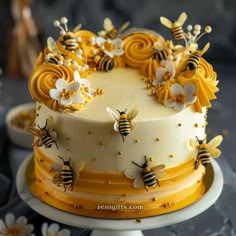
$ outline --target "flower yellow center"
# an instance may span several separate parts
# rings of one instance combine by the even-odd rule
[[[182,104],[185,103],[186,99],[186,96],[182,93],[181,93],[177,95],[176,94],[175,101]]]
[[[61,99],[62,98],[69,99],[74,96],[74,92],[73,91],[69,91],[65,89],[63,89],[60,94]]]
[[[172,74],[171,72],[167,71],[163,74],[162,79],[163,81],[167,81],[171,78]]]
[[[21,235],[25,235],[26,233],[27,232],[23,229],[19,230],[21,229],[15,228],[9,228],[7,229],[6,230],[6,234],[4,235],[13,236],[17,236],[21,234]]]
[[[112,51],[117,47],[111,43],[107,41],[106,42],[105,41],[103,45],[104,47],[107,51]]]

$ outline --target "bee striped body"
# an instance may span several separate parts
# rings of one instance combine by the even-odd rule
[[[47,59],[47,63],[55,64],[58,65],[63,63],[64,57],[61,55],[53,55],[49,53],[47,56],[48,58]]]
[[[39,144],[37,145],[41,146],[45,146],[45,148],[51,148],[53,144],[55,144],[58,150],[58,146],[55,140],[46,132],[44,135],[43,134],[40,140],[39,139]]]
[[[66,50],[71,51],[75,51],[77,49],[78,45],[78,43],[74,36],[72,32],[68,32],[63,36],[63,40],[61,42],[65,47]]]
[[[202,165],[207,166],[210,162],[210,155],[209,151],[206,146],[207,145],[203,143],[202,142],[199,146],[197,157],[195,161],[195,169],[197,169],[199,165],[199,161]]]
[[[191,71],[195,70],[198,66],[200,61],[200,55],[198,55],[197,51],[193,53],[192,53],[189,57],[187,61],[186,68],[187,69],[189,69]]]
[[[144,167],[143,174],[142,173],[143,177],[144,185],[148,187],[153,187],[153,188],[158,184],[159,186],[159,183],[156,177],[154,172],[152,171],[150,167],[146,167],[145,169]]]
[[[122,136],[123,138],[123,136],[127,136],[130,133],[131,129],[131,125],[128,119],[127,120],[127,116],[125,112],[124,114],[121,114],[119,121],[119,131]]]
[[[62,184],[65,186],[63,187],[67,186],[71,186],[71,190],[73,190],[73,186],[74,178],[73,171],[69,161],[64,161],[62,169],[60,173]]]
[[[154,49],[154,53],[153,58],[155,59],[159,62],[161,62],[163,60],[167,60],[167,59],[169,55],[168,50],[163,49],[165,50],[160,50]]]
[[[106,56],[104,57],[96,56],[94,60],[97,64],[97,66],[98,70],[105,71],[107,72],[113,69],[114,68],[114,64],[113,60]]]
[[[185,37],[184,32],[182,26],[176,25],[172,28],[172,32],[171,30],[174,39],[178,41],[180,42],[178,43],[184,44],[185,42]]]
[[[106,33],[104,37],[109,39],[113,39],[117,38],[118,34],[118,30],[114,28],[113,29],[107,32]]]

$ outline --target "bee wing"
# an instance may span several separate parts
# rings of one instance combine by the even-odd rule
[[[104,21],[103,25],[104,29],[108,32],[112,30],[114,27],[112,22],[110,18],[108,18],[108,17],[104,19]]]
[[[193,148],[197,148],[198,144],[196,143],[197,142],[192,139],[190,139],[190,146]]]
[[[118,116],[111,108],[107,107],[106,110],[110,117],[115,121],[119,121],[119,117]]]
[[[105,37],[106,33],[106,31],[102,30],[103,31],[99,31],[98,34],[99,36],[104,37]]]
[[[120,33],[126,29],[126,27],[127,29],[130,23],[128,20],[127,22],[126,22],[119,28],[118,32]]]
[[[46,130],[50,133],[54,132],[53,131],[54,124],[54,120],[52,116],[50,116],[46,121]]]
[[[221,151],[217,148],[211,148],[209,151],[211,157],[213,158],[217,158],[221,155]]]
[[[40,136],[39,128],[38,130],[37,128],[30,126],[26,126],[25,129],[26,131],[36,136]]]
[[[207,145],[208,148],[210,149],[214,147],[218,147],[221,143],[223,139],[222,135],[218,135],[216,136],[210,141],[209,142]]]
[[[63,165],[56,163],[52,163],[50,166],[50,170],[56,172],[60,172],[62,169]]]
[[[80,177],[79,173],[81,172],[85,165],[85,162],[81,161],[76,162],[75,164],[73,164],[72,168],[75,180],[79,180],[79,175]]]
[[[139,111],[138,110],[137,108],[133,108],[127,115],[127,119],[129,120],[133,120],[137,115]]]
[[[125,176],[129,178],[130,179],[136,179],[139,175],[140,177],[141,173],[140,170],[133,168],[128,168],[130,169],[126,169],[124,172]]]
[[[179,17],[177,21],[180,26],[182,26],[186,20],[187,18],[187,14],[184,12],[182,12]]]
[[[47,45],[51,53],[53,53],[55,56],[58,52],[58,48],[57,45],[55,41],[52,37],[48,37],[47,41]]]
[[[209,49],[210,45],[210,43],[208,42],[201,51],[201,55],[202,55]]]
[[[165,26],[171,29],[172,27],[172,21],[171,21],[165,17],[160,17],[160,22]]]
[[[53,184],[60,185],[62,183],[62,179],[60,173],[57,173],[57,174],[53,176],[52,180]]]
[[[162,178],[164,177],[166,173],[165,172],[164,167],[165,169],[165,165],[163,164],[159,165],[158,165],[151,168],[153,172],[154,172],[157,177]]]
[[[133,186],[136,188],[142,188],[144,185],[143,177],[141,175],[137,177],[134,181]]]
[[[82,24],[78,24],[73,30],[74,33],[78,31],[82,28]]]

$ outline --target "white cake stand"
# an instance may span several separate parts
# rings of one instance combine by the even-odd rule
[[[30,156],[22,163],[18,171],[16,182],[19,195],[33,210],[46,217],[61,223],[80,228],[93,229],[91,236],[142,236],[143,234],[141,230],[145,230],[154,228],[158,228],[178,223],[189,219],[201,213],[210,207],[217,200],[221,193],[223,188],[223,176],[220,168],[216,161],[212,159],[211,161],[211,165],[208,165],[204,181],[205,181],[207,187],[207,191],[201,199],[189,206],[177,211],[158,216],[143,218],[141,222],[138,223],[135,219],[118,220],[106,219],[100,219],[81,216],[65,212],[52,207],[41,201],[32,194],[29,188],[25,177],[27,168],[33,156]]]

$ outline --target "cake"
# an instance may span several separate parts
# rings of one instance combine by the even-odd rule
[[[175,23],[164,17],[160,18],[161,23],[173,34],[173,40],[167,40],[155,31],[141,28],[128,28],[128,22],[116,29],[109,18],[104,19],[104,29],[96,34],[77,26],[73,31],[68,29],[66,16],[54,22],[54,26],[60,29],[59,39],[47,38],[47,45],[38,57],[29,80],[29,90],[37,105],[35,123],[25,128],[35,136],[32,174],[29,183],[32,193],[47,204],[64,211],[84,216],[115,219],[138,218],[158,215],[174,211],[192,204],[204,195],[205,189],[203,178],[211,158],[221,156],[218,147],[222,140],[222,136],[211,137],[211,141],[207,141],[206,129],[207,123],[207,112],[218,90],[216,74],[211,64],[202,56],[209,49],[209,42],[202,47],[198,47],[198,41],[203,35],[211,32],[211,26],[206,26],[202,33],[200,25],[188,25],[185,33],[183,27],[188,15],[183,12]]]

